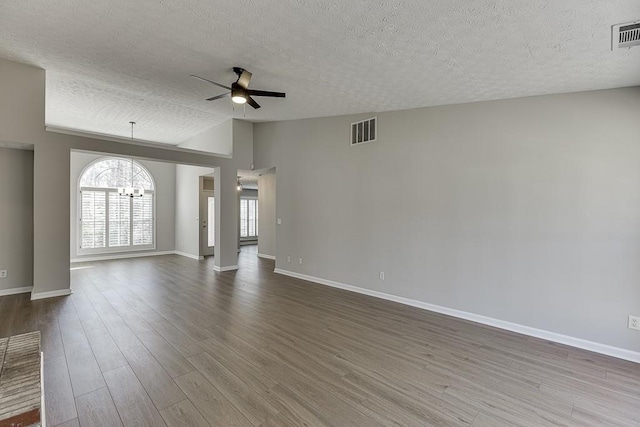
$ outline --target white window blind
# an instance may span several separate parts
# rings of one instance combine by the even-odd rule
[[[109,247],[116,247],[129,246],[130,244],[131,220],[131,197],[121,196],[117,193],[111,191],[109,194]]]
[[[241,199],[240,204],[240,236],[243,237],[247,237],[248,226],[247,225],[247,208],[248,200],[246,199]]]
[[[240,237],[258,237],[258,200],[255,199],[241,198],[240,203]]]
[[[133,245],[149,245],[153,243],[153,195],[145,192],[144,196],[131,199],[133,203]]]
[[[84,248],[104,248],[106,245],[106,192],[102,191],[83,191],[81,199],[81,246]]]

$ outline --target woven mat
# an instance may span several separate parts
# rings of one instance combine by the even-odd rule
[[[14,425],[19,422],[23,425],[32,425],[40,423],[41,398],[41,367],[40,332],[39,331],[0,339],[0,427],[7,425]]]

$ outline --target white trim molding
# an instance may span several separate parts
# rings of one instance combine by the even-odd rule
[[[6,289],[0,289],[0,296],[5,296],[17,294],[26,293],[32,292],[33,287],[31,286],[27,286],[29,287],[22,287]]]
[[[222,272],[238,270],[239,268],[239,266],[237,265],[225,266],[215,266],[214,264],[213,270],[218,272]]]
[[[204,258],[203,256],[199,256],[195,255],[180,251],[173,251],[174,254],[189,258],[197,260],[203,260]]]
[[[122,253],[110,255],[103,255],[91,257],[74,258],[69,261],[72,263],[92,262],[99,261],[132,258],[153,256],[168,255],[176,254],[176,251],[155,251],[153,252],[140,252]]]
[[[273,272],[280,274],[328,286],[387,300],[418,308],[498,328],[545,340],[554,342],[633,362],[640,363],[640,352],[625,349],[552,332],[480,315],[398,296],[329,280],[277,268]]]
[[[271,255],[263,254],[258,252],[257,255],[258,257],[266,259],[275,260],[276,258],[275,256]]]
[[[203,155],[210,157],[216,157],[228,159],[232,159],[234,157],[230,154],[221,154],[205,151],[181,147],[175,145],[147,140],[141,140],[137,139],[133,141],[129,138],[95,132],[84,131],[76,129],[47,125],[44,131],[57,133],[103,140],[117,142],[123,142],[127,144],[153,148],[160,148],[164,150]],[[93,152],[86,150],[71,150],[73,151],[94,153]]]
[[[66,296],[71,295],[73,291],[69,288],[70,289],[64,289],[51,291],[34,293],[32,291],[31,297],[31,301],[36,300],[55,297]]]

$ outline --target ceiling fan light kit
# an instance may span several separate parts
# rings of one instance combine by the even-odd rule
[[[232,100],[234,103],[241,104],[245,104],[247,101],[246,97],[238,95],[234,95],[233,97],[232,95]]]
[[[252,73],[240,67],[233,67],[233,71],[238,77],[236,81],[230,87],[196,75],[191,75],[191,77],[207,82],[230,91],[230,92],[212,97],[207,99],[207,101],[212,101],[229,96],[231,96],[231,101],[237,104],[247,104],[256,109],[261,107],[251,96],[255,96],[286,98],[286,93],[278,92],[257,90],[247,89],[252,75]]]

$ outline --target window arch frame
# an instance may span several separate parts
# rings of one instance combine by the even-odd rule
[[[93,160],[85,165],[79,175],[76,184],[76,190],[78,195],[76,206],[77,213],[76,238],[77,255],[97,255],[115,253],[140,252],[156,250],[157,238],[157,225],[156,194],[157,188],[155,179],[149,169],[136,160],[131,158],[116,156],[102,156]],[[130,244],[121,246],[111,246],[109,240],[110,225],[109,212],[109,193],[118,193],[118,187],[104,187],[82,186],[82,180],[88,170],[97,164],[107,160],[115,160],[131,162],[148,176],[153,189],[145,189],[145,194],[151,194],[151,212],[152,216],[151,220],[152,228],[151,237],[152,241],[151,244],[141,244],[137,245],[133,244],[134,237],[133,234],[133,198],[127,197],[130,201],[129,214],[129,222],[130,228],[128,240]],[[82,227],[83,221],[83,191],[105,192],[105,221],[104,246],[87,248],[83,246],[83,231]],[[123,198],[128,196],[117,196]]]

